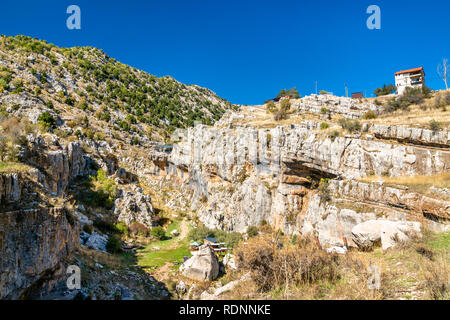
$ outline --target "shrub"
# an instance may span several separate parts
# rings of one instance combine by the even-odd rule
[[[290,110],[291,106],[291,102],[287,99],[283,99],[280,103],[280,111],[288,112]]]
[[[396,87],[395,86],[391,84],[387,86],[384,84],[382,88],[377,88],[374,92],[374,93],[377,97],[391,94],[395,92],[396,91]]]
[[[371,111],[366,112],[363,116],[363,119],[368,120],[372,119],[376,119],[377,117],[376,113],[375,112],[370,110]]]
[[[123,222],[118,222],[117,224],[116,222],[115,228],[117,231],[119,233],[125,236],[128,236],[128,226]]]
[[[433,119],[433,120],[430,121],[429,126],[430,130],[432,130],[434,132],[440,131],[441,127],[440,123]]]
[[[329,124],[324,122],[322,124],[321,122],[320,129],[323,130],[328,129],[329,128]]]
[[[92,226],[88,224],[84,224],[83,229],[83,231],[89,234],[92,234],[93,228]]]
[[[96,218],[93,222],[93,226],[100,230],[101,232],[106,233],[114,233],[117,231],[114,224],[110,222],[104,220],[100,218]]]
[[[114,236],[110,236],[108,239],[106,246],[106,250],[110,253],[116,253],[120,251],[121,249],[121,241],[118,237]]]
[[[286,111],[280,109],[280,110],[275,111],[274,114],[274,120],[277,121],[283,120],[287,119],[287,115]]]
[[[351,133],[355,132],[356,131],[360,131],[361,129],[361,125],[359,121],[358,120],[354,120],[342,118],[342,119],[339,120],[339,124],[340,124],[342,128],[347,130]]]
[[[325,95],[329,93],[325,90],[321,90],[319,94],[321,95]]]
[[[432,90],[426,87],[424,88],[415,88],[407,87],[404,93],[400,97],[394,98],[388,102],[386,109],[389,113],[398,110],[406,110],[411,105],[415,104],[420,105],[424,100],[430,96],[431,91]]]
[[[151,236],[155,237],[156,239],[161,240],[165,239],[165,232],[163,228],[159,226],[158,227],[154,227],[150,232]]]
[[[257,284],[259,288],[266,291],[304,283],[308,283],[324,281],[329,281],[334,282],[340,278],[338,268],[340,260],[338,256],[326,253],[314,240],[306,239],[297,239],[296,244],[280,247],[279,243],[275,238],[270,235],[261,235],[248,240],[245,246],[240,246],[236,249],[235,254],[240,268],[251,273],[253,281]]]
[[[327,202],[331,200],[331,194],[329,188],[329,183],[328,179],[321,179],[321,180],[319,184],[318,191],[320,192],[320,196],[321,202]]]
[[[215,230],[214,232],[213,230],[213,235],[219,243],[220,242],[224,242],[226,247],[231,249],[232,248],[236,247],[242,238],[241,234],[237,232],[233,232],[229,233],[225,231],[219,230]]]
[[[43,126],[46,130],[53,128],[56,124],[56,122],[52,115],[47,111],[44,111],[38,118],[38,123]]]
[[[211,230],[205,227],[199,227],[189,231],[188,235],[188,239],[192,241],[202,242],[205,238],[212,236],[214,236],[214,232]]]
[[[274,101],[271,100],[267,102],[265,106],[266,110],[268,113],[272,113],[276,111],[277,109],[275,104]]]
[[[247,236],[249,237],[253,237],[257,235],[258,235],[258,228],[254,226],[250,226],[249,228],[248,226],[247,232]]]
[[[143,224],[136,222],[135,222],[131,224],[129,228],[130,233],[136,236],[136,235],[143,236],[148,236],[149,231],[147,227],[146,228]]]
[[[340,132],[336,130],[332,131],[329,135],[329,138],[334,142],[336,138],[340,136]]]
[[[320,112],[322,113],[320,114],[327,114],[331,111],[330,110],[324,107],[322,107]]]

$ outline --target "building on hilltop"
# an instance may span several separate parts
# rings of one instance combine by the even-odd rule
[[[363,92],[355,92],[357,93],[352,93],[351,96],[352,99],[363,99],[364,97],[364,96]]]
[[[395,83],[397,91],[399,95],[403,94],[407,87],[418,88],[425,88],[425,76],[424,67],[419,67],[421,68],[417,68],[396,72],[395,75]]]

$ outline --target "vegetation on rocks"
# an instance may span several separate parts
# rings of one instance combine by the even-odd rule
[[[383,87],[379,88],[377,88],[374,92],[374,93],[377,97],[391,94],[395,92],[396,91],[396,87],[394,85],[390,84],[388,85],[384,84]]]

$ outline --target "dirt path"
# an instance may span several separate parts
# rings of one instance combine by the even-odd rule
[[[162,281],[163,282],[169,279],[170,279],[170,272],[172,271],[171,268],[174,264],[170,262],[167,262],[161,267],[156,270],[153,274],[153,275],[158,281]],[[174,243],[167,247],[163,249],[166,250],[171,250],[175,249],[179,247],[179,243],[186,238],[189,230],[186,220],[182,220],[180,226],[179,235]]]
[[[164,249],[165,250],[169,250],[174,249],[178,247],[180,242],[186,238],[188,233],[189,228],[188,230],[187,222],[184,220],[182,220],[180,226],[179,235],[173,243]]]
[[[169,275],[170,269],[173,265],[173,263],[167,262],[166,264],[159,268],[153,273],[153,277],[159,281],[163,282],[169,279],[170,278]]]

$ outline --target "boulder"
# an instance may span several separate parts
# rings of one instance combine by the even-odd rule
[[[106,252],[106,245],[108,241],[108,236],[106,235],[101,235],[98,233],[94,231],[89,237],[86,241],[84,245],[91,249],[99,251]]]
[[[347,253],[347,248],[345,247],[334,246],[334,247],[327,248],[326,250],[328,253],[332,253],[344,255]]]
[[[397,243],[407,241],[416,236],[421,237],[421,224],[418,222],[390,221],[386,220],[370,220],[355,226],[352,230],[352,239],[360,249],[369,250],[373,248],[377,243],[381,244],[383,250],[394,247]]]
[[[209,246],[203,244],[199,249],[196,255],[195,255],[183,263],[180,269],[183,275],[189,278],[194,280],[205,281],[212,281],[218,277],[219,271],[219,265],[218,260],[213,251]]]
[[[187,288],[184,282],[182,281],[180,281],[176,286],[176,291],[179,295],[183,295],[185,292],[186,294]]]
[[[75,214],[79,221],[81,225],[86,225],[84,224],[93,225],[93,221],[91,220],[86,216],[80,212],[79,211],[75,211]]]
[[[224,258],[223,261],[223,265],[227,268],[235,270],[237,269],[237,264],[234,255],[227,253]]]

